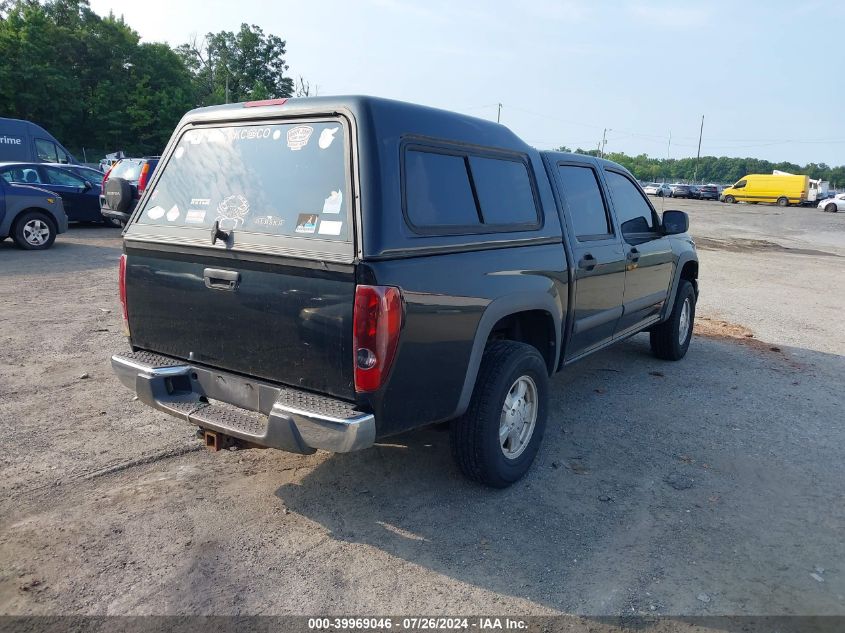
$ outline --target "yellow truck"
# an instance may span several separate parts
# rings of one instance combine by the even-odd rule
[[[749,174],[741,179],[732,186],[724,189],[721,195],[721,200],[726,203],[734,203],[740,201],[756,203],[761,202],[775,203],[783,207],[793,204],[799,205],[808,202],[809,180],[808,175],[777,174]]]

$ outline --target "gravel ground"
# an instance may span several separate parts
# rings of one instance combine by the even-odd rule
[[[843,427],[845,216],[799,209],[670,200],[665,206],[688,210],[701,251],[702,291],[696,335],[686,360],[675,364],[654,360],[642,335],[569,368],[554,378],[548,430],[535,466],[526,479],[504,492],[485,489],[464,481],[450,461],[447,432],[424,429],[356,454],[299,456],[255,449],[212,454],[201,449],[190,427],[140,404],[111,376],[107,356],[127,346],[120,332],[116,285],[120,238],[116,229],[74,227],[49,251],[29,254],[0,243],[0,448],[0,614],[585,614],[845,614],[845,431]]]

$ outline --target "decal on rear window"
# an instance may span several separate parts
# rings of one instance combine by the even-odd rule
[[[222,229],[232,229],[237,228],[244,223],[244,220],[250,209],[248,200],[243,196],[239,194],[236,194],[225,197],[219,204],[217,208],[218,213],[217,218]]]
[[[321,133],[318,142],[318,146],[322,149],[328,149],[331,145],[334,140],[334,135],[338,132],[339,128],[338,127],[324,129]]]
[[[338,190],[336,191],[332,191],[330,195],[325,199],[323,206],[323,213],[330,214],[336,214],[340,213],[342,204],[342,192]]]
[[[313,128],[309,126],[297,126],[287,131],[287,144],[290,149],[296,151],[300,150],[307,144],[310,137],[313,132]]]
[[[137,220],[138,224],[187,229],[210,228],[217,220],[219,229],[312,240],[350,241],[348,190],[349,179],[344,128],[337,119],[293,124],[232,125],[220,127],[189,129],[179,138],[171,156],[158,165],[158,177]]]
[[[311,234],[315,232],[318,219],[317,214],[300,214],[297,220],[296,233]]]

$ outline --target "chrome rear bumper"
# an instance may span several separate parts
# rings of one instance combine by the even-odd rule
[[[114,355],[111,360],[113,369],[122,383],[148,405],[198,426],[259,445],[307,455],[319,449],[335,452],[349,452],[369,447],[375,442],[375,420],[371,413],[356,411],[352,403],[299,390],[283,387],[196,365],[153,353],[141,351]]]

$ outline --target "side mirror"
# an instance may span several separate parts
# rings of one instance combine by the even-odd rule
[[[673,235],[687,232],[689,228],[689,218],[688,214],[682,211],[674,210],[668,210],[663,213],[662,220],[663,232],[667,235]]]
[[[85,180],[84,185],[84,189],[86,190],[90,190],[92,187],[93,189],[93,185],[90,181],[86,180]]]

